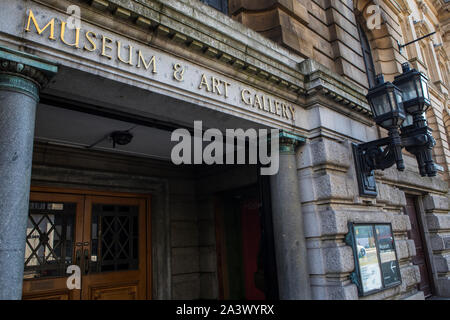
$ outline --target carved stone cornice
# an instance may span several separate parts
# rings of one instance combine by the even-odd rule
[[[361,88],[331,71],[323,72],[317,72],[312,75],[304,72],[301,66],[305,59],[293,53],[261,35],[226,16],[214,9],[199,2],[195,7],[190,0],[171,1],[149,0],[67,0],[74,3],[89,6],[94,15],[84,16],[87,21],[96,20],[96,15],[131,24],[151,35],[151,39],[159,39],[159,41],[149,41],[154,45],[166,42],[182,47],[185,51],[204,56],[209,61],[214,60],[218,63],[234,69],[248,78],[263,82],[274,89],[280,94],[289,97],[298,96],[297,100],[301,100],[316,90],[318,81],[335,97],[334,101],[363,116],[368,116],[370,112]],[[63,9],[65,1],[55,0],[33,0],[39,3],[44,3],[52,7]]]

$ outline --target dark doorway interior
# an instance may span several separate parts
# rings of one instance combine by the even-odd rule
[[[249,188],[228,192],[217,197],[216,206],[216,222],[219,282],[220,298],[228,300],[268,300],[277,299],[278,295],[275,261],[273,246],[272,226],[270,212],[264,205],[265,200],[261,198],[261,189],[256,185]]]
[[[429,264],[427,260],[427,254],[426,247],[424,239],[423,227],[419,218],[419,211],[417,205],[417,198],[413,196],[407,196],[406,199],[407,200],[406,211],[410,219],[411,223],[411,230],[408,234],[409,238],[413,239],[415,244],[416,250],[416,255],[413,259],[413,264],[418,266],[420,271],[421,281],[418,286],[418,289],[424,292],[425,297],[428,297],[432,295],[432,286],[430,274]]]

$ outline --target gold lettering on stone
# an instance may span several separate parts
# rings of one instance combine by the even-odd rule
[[[32,11],[31,9],[29,12],[29,13],[27,26],[25,30],[26,32],[30,32],[31,31],[30,28],[31,21],[33,21],[33,23],[37,31],[38,35],[41,35],[49,26],[50,28],[50,34],[49,39],[54,40],[56,40],[54,36],[54,32],[55,18],[52,19],[41,29],[38,24]]]
[[[140,68],[141,66],[141,62],[142,62],[146,70],[148,70],[150,66],[153,66],[152,71],[152,73],[157,73],[156,64],[156,58],[157,57],[153,56],[152,57],[148,63],[146,61],[140,49],[138,52],[138,62],[137,67]]]
[[[204,85],[205,86],[206,86],[207,91],[210,92],[211,92],[211,89],[208,82],[206,78],[206,76],[207,75],[203,74],[201,80],[201,82],[199,86],[199,89],[202,89]]]
[[[61,30],[60,37],[62,42],[67,45],[70,46],[78,48],[80,48],[79,45],[79,41],[80,29],[78,28],[75,29],[75,42],[71,44],[71,43],[66,42],[65,38],[66,22],[62,22],[61,26]]]
[[[246,104],[248,105],[252,105],[251,94],[251,92],[247,89],[243,89],[241,92],[242,101]]]
[[[174,79],[180,82],[184,80],[184,76],[185,70],[181,65],[182,64],[177,63],[173,65],[174,71],[173,75]]]
[[[112,50],[112,47],[107,44],[107,42],[111,43],[114,41],[111,39],[107,37],[103,36],[102,37],[102,51],[101,55],[107,57],[108,59],[112,59],[112,56],[106,54],[106,49]]]
[[[158,56],[146,53],[146,51],[141,49],[133,50],[131,43],[122,43],[122,41],[89,31],[85,32],[83,39],[80,39],[80,28],[75,29],[73,36],[67,28],[67,23],[61,20],[60,40],[63,44],[89,52],[95,52],[101,45],[100,56],[105,57],[111,60],[116,55],[118,61],[133,66],[137,69],[151,70],[152,74],[157,74],[157,64]],[[255,90],[250,88],[242,88],[240,92],[241,98],[241,107],[242,103],[254,112],[263,113],[276,116],[283,119],[295,121],[296,117],[296,110],[294,106],[285,101],[276,98],[272,96],[259,93]],[[220,76],[213,76],[203,73],[201,77],[198,89],[221,97],[228,98],[230,94],[232,84],[220,78]],[[49,30],[49,40],[55,40],[55,18],[49,20],[45,26],[41,28],[32,11],[29,9],[25,31],[30,32],[33,26],[39,36]],[[176,62],[173,65],[173,79],[180,82],[184,81],[185,72],[190,70],[180,63]],[[68,42],[66,37],[70,38],[73,43]],[[117,48],[113,48],[113,43],[117,45]],[[80,44],[80,40],[85,42]]]
[[[132,60],[132,48],[134,48],[130,45],[128,45],[129,49],[128,56],[128,61],[124,60],[121,55],[121,52],[122,46],[120,41],[117,41],[117,54],[118,60],[126,64],[133,65]]]
[[[96,38],[96,34],[95,33],[91,31],[87,31],[85,35],[85,37],[90,44],[91,46],[91,48],[88,48],[85,43],[83,49],[87,51],[92,52],[96,50],[97,46],[93,39],[91,38]],[[92,37],[91,36],[92,34]]]

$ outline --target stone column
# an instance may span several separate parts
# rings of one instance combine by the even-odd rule
[[[0,47],[0,300],[10,300],[21,299],[22,289],[26,234],[29,200],[33,144],[36,106],[39,99],[39,90],[57,70],[56,66],[40,58],[4,47]]]
[[[304,235],[303,222],[299,192],[298,176],[296,158],[296,148],[298,144],[304,140],[293,135],[282,133],[280,135],[280,166],[279,173],[271,178],[271,191],[273,222],[275,246],[280,299],[285,300],[307,300],[311,299],[310,281],[308,267],[306,243]]]

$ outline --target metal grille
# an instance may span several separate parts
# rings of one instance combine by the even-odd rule
[[[71,203],[31,202],[30,206],[27,230],[25,254],[25,259],[24,278],[36,278],[65,276],[66,269],[68,265],[72,264],[74,227],[76,210],[76,203]]]
[[[137,270],[139,265],[138,252],[138,214],[139,210],[138,206],[113,205],[109,204],[94,204],[92,208],[92,224],[91,239],[92,247],[90,272],[101,272],[131,270]]]

